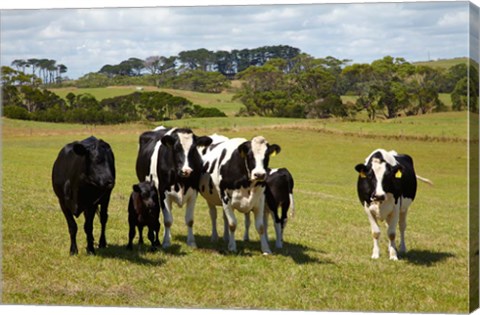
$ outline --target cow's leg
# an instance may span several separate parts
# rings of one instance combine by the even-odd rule
[[[85,220],[84,226],[84,230],[86,234],[87,244],[87,254],[95,254],[94,245],[93,226],[93,222],[96,210],[95,207],[93,207],[88,209],[84,212]]]
[[[389,216],[388,215],[386,220],[387,226],[387,230],[389,241],[389,245],[388,247],[390,260],[398,260],[397,251],[395,242],[396,234],[396,228],[399,221],[399,206],[398,208],[396,204],[393,211]]]
[[[275,241],[276,248],[282,248],[283,246],[283,236],[282,219],[279,217],[277,212],[272,211],[268,210],[271,214],[274,225],[276,236],[276,243]],[[267,223],[266,221],[265,231],[266,229],[266,235],[267,233]],[[267,210],[266,208],[265,211],[267,211]]]
[[[212,204],[208,204],[210,217],[212,226],[211,241],[214,242],[218,241],[217,222],[217,213],[216,206]]]
[[[70,255],[76,255],[78,254],[78,250],[76,240],[76,236],[78,228],[75,220],[72,213],[66,206],[61,203],[60,205],[66,219],[69,231],[70,239]]]
[[[135,236],[136,232],[136,226],[135,221],[133,216],[129,216],[129,239],[127,247],[127,249],[132,250],[133,248],[133,240]]]
[[[99,241],[99,248],[105,248],[107,245],[105,233],[106,229],[106,225],[108,220],[108,206],[110,199],[110,193],[108,193],[105,197],[101,204],[100,216],[101,228],[101,233]]]
[[[161,244],[159,240],[160,223],[161,222],[156,221],[153,226],[153,227],[155,234],[155,239],[154,243],[156,246],[160,246]]]
[[[249,230],[251,222],[250,217],[250,212],[248,212],[244,214],[245,218],[245,228],[243,240],[245,241],[249,241]]]
[[[164,207],[162,207],[162,211],[164,219],[165,231],[164,230],[163,244],[163,248],[167,248],[171,246],[171,234],[170,230],[173,223],[173,217],[171,212],[172,206],[172,200],[167,196],[164,200]]]
[[[281,220],[280,218],[281,232],[281,236],[282,246],[283,244],[283,237],[284,231],[286,227],[288,220],[288,210],[290,209],[291,205],[293,202],[293,197],[291,197],[289,202],[285,202],[281,204],[282,211]],[[292,204],[292,211],[294,211],[293,206]]]
[[[148,239],[150,240],[151,244],[150,251],[152,251],[152,252],[156,250],[155,242],[155,238],[154,227],[149,225],[148,228]]]
[[[399,253],[403,254],[407,252],[407,250],[405,242],[405,232],[407,225],[406,219],[407,215],[407,210],[409,209],[404,209],[406,210],[401,210],[399,216],[399,220],[400,238],[401,236],[400,244]]]
[[[143,228],[144,226],[142,225],[138,225],[139,239],[138,243],[139,245],[143,245],[144,244],[143,235]]]
[[[224,232],[223,236],[224,242],[228,243],[229,239],[229,227],[228,220],[224,211],[222,211],[223,215],[224,228]]]
[[[197,192],[195,191],[190,197],[187,201],[186,208],[185,218],[185,222],[187,226],[188,231],[187,238],[187,245],[193,248],[197,247],[193,231],[194,219],[194,213],[195,205],[197,197]]]
[[[380,231],[376,218],[373,216],[367,204],[365,202],[365,206],[364,209],[366,213],[370,223],[371,227],[371,231],[373,239],[373,247],[371,259],[378,259],[380,255],[379,243]]]
[[[255,218],[255,226],[260,237],[261,249],[263,254],[265,255],[270,254],[272,253],[269,247],[265,232],[264,219],[265,219],[264,214],[265,209],[265,197],[262,193],[262,196],[259,201],[258,207],[254,207],[253,209]]]
[[[228,250],[232,252],[236,252],[237,251],[235,239],[235,232],[237,225],[237,221],[232,208],[230,204],[228,203],[223,203],[223,205],[224,213],[228,223],[228,236],[229,234]]]

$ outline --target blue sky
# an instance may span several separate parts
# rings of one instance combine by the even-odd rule
[[[54,59],[68,67],[67,75],[73,79],[90,72],[97,72],[104,64],[117,64],[131,57],[144,59],[152,55],[169,56],[175,55],[184,50],[206,48],[213,51],[252,48],[268,45],[288,45],[296,47],[315,57],[333,56],[340,59],[351,59],[354,63],[369,62],[387,55],[405,58],[410,61],[468,56],[469,2],[438,2],[328,3],[316,1],[307,1],[312,4],[285,4],[273,5],[269,3],[286,3],[281,1],[263,1],[263,6],[251,1],[254,5],[219,5],[218,1],[201,1],[200,4],[213,4],[208,6],[191,7],[192,1],[167,1],[161,2],[175,6],[151,6],[151,2],[128,2],[116,1],[116,8],[106,2],[101,3],[107,8],[99,8],[88,1],[69,3],[69,9],[64,4],[44,3],[42,7],[21,6],[22,0],[14,6],[1,5],[1,65],[9,65],[15,59],[42,58]]]

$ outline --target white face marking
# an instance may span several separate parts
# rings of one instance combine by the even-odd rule
[[[255,174],[264,174],[267,172],[264,168],[263,163],[267,149],[267,142],[265,138],[261,136],[256,136],[258,137],[253,138],[251,142],[252,151],[254,155],[255,163],[255,169],[252,170],[251,175],[250,175],[252,180],[255,179]]]
[[[378,152],[382,155],[383,159],[389,164],[393,166],[397,165],[397,161],[395,160],[395,156],[399,154],[396,151],[392,150],[387,152],[386,150],[382,149],[378,149],[376,150],[375,150],[367,157],[365,161],[365,165],[367,165],[369,160],[370,160],[373,155]]]
[[[374,172],[377,182],[375,190],[375,194],[379,196],[384,195],[385,195],[385,193],[382,186],[382,182],[384,175],[386,171],[386,167],[385,162],[382,162],[378,159],[373,157],[372,162],[372,169]]]
[[[189,133],[178,133],[178,136],[184,152],[185,158],[185,163],[182,167],[182,171],[192,171],[192,170],[189,165],[188,160],[188,153],[193,143],[193,134]]]

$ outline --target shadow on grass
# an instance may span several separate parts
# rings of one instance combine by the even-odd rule
[[[454,254],[446,252],[436,252],[428,250],[411,250],[404,254],[400,257],[415,265],[420,265],[429,267],[446,260],[447,259],[455,256]]]
[[[260,241],[256,240],[254,241],[250,240],[250,241],[237,240],[237,253],[232,253],[227,250],[227,244],[221,236],[218,241],[212,243],[210,236],[202,235],[195,235],[196,244],[198,248],[196,250],[218,254],[226,256],[238,256],[249,257],[257,255],[261,255],[260,245]],[[275,248],[274,241],[270,241],[269,244],[274,256],[275,255],[280,255],[291,258],[296,264],[333,264],[333,262],[329,260],[321,260],[316,257],[311,256],[307,253],[309,252],[325,253],[301,244],[286,242],[283,243],[283,248],[279,249]],[[186,236],[177,236],[174,238],[181,242],[186,242]]]
[[[164,264],[165,260],[159,257],[151,259],[142,255],[148,252],[149,248],[147,245],[139,246],[135,244],[133,250],[127,250],[126,245],[110,244],[105,248],[96,250],[97,255],[105,258],[126,260],[134,263],[142,265],[159,266]]]

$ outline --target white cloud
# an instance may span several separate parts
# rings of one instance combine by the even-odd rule
[[[430,2],[425,3],[320,4],[243,6],[123,8],[94,9],[16,10],[2,11],[1,28],[2,42],[1,49],[2,65],[9,65],[13,59],[44,58],[54,59],[70,68],[66,75],[74,77],[98,70],[105,64],[115,64],[132,57],[145,58],[152,55],[173,56],[184,50],[205,48],[216,51],[258,47],[266,45],[290,45],[316,57],[332,56],[351,59],[355,62],[369,62],[389,54],[412,60],[425,59],[429,50],[431,56],[445,58],[468,55],[468,48],[464,40],[468,27],[468,2]]]

